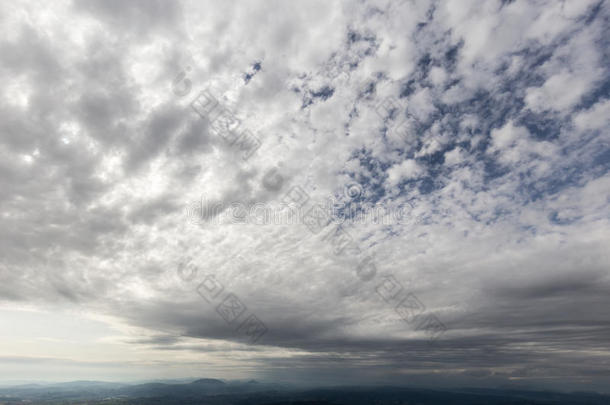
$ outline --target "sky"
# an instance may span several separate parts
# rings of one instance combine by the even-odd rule
[[[385,1],[258,1],[62,0],[1,2],[0,15],[0,247],[0,381],[63,381],[89,379],[116,381],[202,377],[325,384],[512,387],[607,391],[610,374],[610,63],[610,4],[606,1]]]

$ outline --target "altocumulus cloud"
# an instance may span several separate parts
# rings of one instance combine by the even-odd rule
[[[0,299],[5,308],[73,313],[111,325],[115,332],[100,332],[100,352],[119,346],[131,365],[157,365],[160,375],[211,374],[334,383],[376,382],[393,383],[494,385],[512,382],[542,387],[602,389],[608,378],[610,232],[610,81],[609,6],[606,1],[429,1],[298,2],[82,1],[4,3],[1,7],[0,74],[4,90],[0,100]],[[223,224],[203,218],[194,225],[185,215],[185,207],[203,198],[229,208],[233,203],[279,205],[293,186],[301,187],[315,204],[334,199],[356,211],[374,208],[407,209],[410,220],[392,224],[346,220],[343,226],[366,254],[374,257],[378,276],[365,282],[356,275],[357,257],[333,254],[333,247],[302,224]],[[204,274],[212,274],[266,324],[268,331],[254,346],[245,342],[195,290]],[[195,113],[189,103],[206,88],[262,143],[247,161],[212,130],[212,122]],[[445,333],[431,345],[424,332],[406,323],[375,291],[381,279],[392,275],[448,327]],[[0,351],[0,362],[37,365],[82,362],[88,371],[113,365],[51,347],[46,357],[25,344]],[[187,259],[198,272],[191,281],[182,280],[175,270]],[[355,199],[342,192],[348,184],[360,185]],[[179,74],[184,88],[173,87]],[[270,170],[277,175],[269,187]],[[147,352],[147,360],[133,354]]]

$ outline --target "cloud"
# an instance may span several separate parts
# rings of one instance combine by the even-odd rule
[[[420,383],[494,385],[517,381],[550,388],[599,389],[607,377],[607,324],[609,176],[607,40],[608,5],[603,2],[408,2],[404,1],[231,3],[75,1],[55,3],[48,14],[33,2],[0,10],[6,34],[0,42],[0,77],[6,89],[0,99],[0,299],[3,306],[65,312],[73,308],[112,327],[113,332],[100,332],[95,344],[112,359],[124,358],[138,375],[151,375],[139,352],[163,375],[191,376],[203,365],[224,375],[346,383],[404,381],[405,375]],[[338,255],[326,232],[316,232],[304,221],[260,224],[219,221],[257,203],[281,212],[285,195],[296,185],[307,193],[307,206],[331,207],[358,249]],[[196,290],[211,273],[246,306],[248,312],[264,322],[269,331],[253,345],[207,301]],[[384,277],[393,276],[449,329],[434,345],[376,292]],[[258,136],[261,146],[245,161],[239,148],[224,141],[212,116],[201,117],[190,104],[204,88],[239,121],[239,129]],[[86,351],[71,357],[47,340],[49,362],[86,362]],[[389,223],[356,218],[372,211],[402,213]],[[375,261],[376,276],[366,281],[357,272],[365,257]],[[204,201],[222,209],[205,216],[192,209]],[[180,263],[198,271],[190,281],[180,277]],[[33,346],[13,344],[19,358],[29,357]],[[95,374],[96,362],[78,368]]]

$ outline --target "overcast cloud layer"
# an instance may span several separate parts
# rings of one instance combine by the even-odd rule
[[[0,157],[0,379],[102,379],[200,376],[328,383],[366,383],[504,385],[601,390],[610,377],[610,244],[610,6],[607,1],[244,1],[89,1],[3,2],[0,8]],[[229,215],[259,202],[279,213],[283,197],[296,185],[308,193],[311,204],[338,204],[334,213],[359,249],[337,255],[332,244],[300,221],[289,223],[236,222]],[[268,327],[255,345],[244,340],[195,289],[210,273]],[[189,104],[206,88],[262,143],[248,159],[211,130],[211,120],[200,117]],[[375,290],[387,276],[393,276],[448,328],[433,344],[425,332],[405,322]],[[388,221],[357,220],[357,215],[375,209],[397,214]],[[378,273],[368,280],[356,271],[364,256],[373,258]],[[197,209],[211,202],[223,212],[202,213]],[[178,269],[199,270],[190,281]],[[394,109],[380,114],[388,100],[396,101]]]

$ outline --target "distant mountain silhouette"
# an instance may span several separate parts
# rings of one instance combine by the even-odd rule
[[[85,402],[90,405],[191,405],[195,404],[218,405],[384,405],[406,404],[433,405],[564,405],[573,404],[606,405],[610,404],[610,396],[593,393],[562,393],[543,391],[476,388],[433,389],[419,389],[399,387],[343,387],[308,389],[297,389],[282,385],[254,381],[225,381],[209,378],[201,378],[191,382],[169,383],[153,382],[131,385],[118,383],[91,381],[78,381],[56,384],[32,384],[0,388],[0,403],[18,405],[28,401],[29,405],[56,403],[74,403]]]
[[[218,386],[224,386],[227,384],[226,383],[220,380],[216,379],[207,378],[203,378],[192,382],[191,384],[202,384]]]

